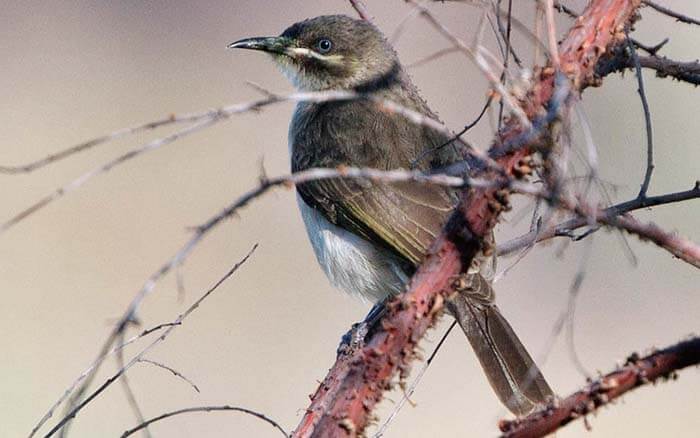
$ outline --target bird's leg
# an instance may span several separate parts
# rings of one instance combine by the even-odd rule
[[[337,355],[340,356],[352,355],[351,354],[364,346],[364,342],[367,336],[372,330],[384,314],[386,310],[385,301],[380,301],[373,306],[363,321],[353,324],[350,330],[342,336],[340,345],[337,350]]]

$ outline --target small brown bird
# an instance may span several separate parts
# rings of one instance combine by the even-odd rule
[[[364,180],[331,179],[305,183],[297,186],[298,203],[317,259],[332,284],[341,289],[376,303],[402,291],[458,202],[458,194],[455,190],[439,186],[410,183],[387,183]],[[292,172],[317,167],[356,166],[390,170],[413,167],[429,172],[466,160],[470,147],[461,141],[397,115],[382,111],[368,99],[316,102],[299,102],[288,130]],[[292,25],[279,36],[250,38],[231,43],[228,47],[266,51],[296,87],[303,91],[352,90],[390,100],[437,121],[438,117],[431,111],[402,67],[394,50],[379,30],[369,22],[340,15],[315,17]],[[494,304],[494,293],[491,287],[496,258],[481,255],[470,268],[465,289],[448,302],[448,311],[456,318],[471,344],[491,384],[501,401],[515,414],[524,414],[552,395],[551,389],[513,330]]]

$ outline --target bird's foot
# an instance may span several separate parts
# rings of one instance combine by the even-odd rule
[[[376,325],[383,315],[386,309],[384,303],[381,302],[374,305],[363,321],[358,323],[353,324],[350,330],[342,336],[340,345],[337,350],[337,356],[349,356],[364,347],[366,337]]]
[[[369,331],[369,325],[367,321],[361,321],[363,322],[356,323],[352,325],[351,329],[342,336],[340,344],[337,350],[337,356],[349,356],[364,347],[365,338]]]

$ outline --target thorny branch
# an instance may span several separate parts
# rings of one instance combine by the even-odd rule
[[[655,71],[657,77],[662,78],[670,78],[697,86],[700,85],[700,62],[696,61],[683,62],[669,59],[655,53],[648,56],[638,56],[639,65],[643,68]],[[635,61],[628,50],[626,44],[621,44],[611,50],[609,56],[600,62],[596,69],[596,74],[601,77],[607,76],[609,74],[635,68]]]
[[[200,239],[217,225],[253,200],[275,187],[301,183],[324,178],[367,178],[389,182],[412,181],[420,183],[446,185],[456,187],[468,186],[478,188],[508,187],[516,192],[536,196],[546,196],[542,189],[528,184],[515,181],[505,181],[482,179],[471,179],[443,174],[427,175],[417,171],[406,171],[402,170],[388,171],[355,168],[321,169],[317,168],[295,174],[267,179],[262,179],[259,186],[243,195],[229,206],[197,228],[194,237],[146,283],[146,289],[142,289],[141,294],[150,292],[158,278],[166,273],[175,265],[182,262]],[[617,205],[599,213],[601,222],[618,226],[653,240],[660,240],[659,235],[667,236],[655,226],[649,230],[630,219],[626,219],[620,223],[613,222],[616,215],[635,209],[700,197],[700,189],[696,186],[693,190],[656,197],[649,197]],[[70,412],[66,418],[74,416],[83,406],[119,378],[132,364],[133,360],[116,375]],[[163,341],[173,328],[180,325],[185,316],[199,304],[200,300],[175,321],[156,328],[168,328],[155,342]],[[587,219],[583,216],[579,219],[572,219],[568,224],[560,225],[558,229],[575,229],[580,220],[580,226],[588,225]],[[697,255],[698,251],[696,246],[680,239],[682,243],[675,246],[673,252],[683,252],[686,247],[694,248],[692,253]],[[87,372],[87,376],[92,376],[109,352],[98,356],[96,362]],[[90,382],[84,373],[81,377],[83,384],[74,394],[80,395]],[[555,233],[550,236],[547,232],[541,232],[539,241],[562,233]],[[589,206],[572,206],[571,210],[592,208]],[[119,325],[119,330],[115,335],[121,334],[127,325]],[[36,431],[50,416],[50,412],[35,429]],[[127,320],[135,315],[126,314],[122,319]],[[129,307],[134,311],[138,306],[138,302]],[[155,328],[144,331],[143,335],[153,332]],[[700,255],[698,255],[695,263],[700,263]],[[136,358],[136,362],[140,361],[140,353]],[[136,298],[140,300],[144,297],[140,295]],[[112,345],[110,341],[106,346]]]
[[[510,180],[467,178],[443,174],[427,175],[417,171],[396,170],[392,171],[352,168],[313,169],[295,174],[261,180],[259,186],[244,194],[226,208],[203,224],[195,228],[195,235],[183,246],[181,250],[156,271],[131,303],[128,310],[117,325],[113,334],[108,340],[92,367],[78,379],[83,382],[80,388],[73,393],[73,400],[79,400],[98,368],[110,352],[109,348],[117,337],[127,328],[129,321],[135,318],[135,313],[144,297],[151,292],[158,280],[173,268],[183,262],[198,243],[209,231],[252,201],[275,187],[291,185],[324,178],[366,178],[390,182],[412,181],[420,183],[444,185],[458,187],[502,188],[507,187],[517,192],[537,196],[546,196],[542,189],[526,183]],[[173,328],[181,323],[181,318],[167,325],[167,331],[157,339],[162,340]],[[80,403],[68,415],[74,416],[86,403]],[[99,393],[116,380],[122,373],[118,373],[115,378],[99,389]],[[660,204],[662,200],[647,198],[648,205]],[[35,428],[36,431],[50,416],[50,411]],[[635,226],[635,231],[645,236],[645,230]],[[686,242],[681,247],[692,245]],[[69,391],[74,392],[75,384]],[[670,198],[678,200],[676,196]],[[94,394],[86,402],[93,398]]]
[[[501,421],[499,427],[503,433],[502,438],[533,438],[547,435],[576,419],[584,417],[615,400],[630,390],[665,379],[676,379],[678,370],[700,364],[700,338],[696,337],[642,357],[636,353],[629,356],[624,366],[589,383],[581,390],[561,400],[556,401],[549,405],[522,418],[510,421]]]

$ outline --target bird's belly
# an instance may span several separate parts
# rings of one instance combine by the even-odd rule
[[[308,235],[317,259],[330,282],[336,287],[352,295],[371,302],[376,302],[384,298],[388,295],[401,292],[408,278],[401,268],[400,262],[396,256],[381,248],[375,246],[366,240],[329,222],[322,214],[306,204],[297,193],[297,200]]]

